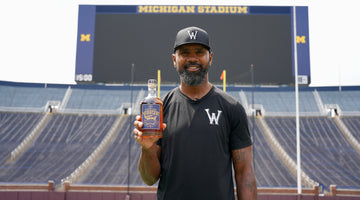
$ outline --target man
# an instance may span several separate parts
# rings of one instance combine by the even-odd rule
[[[137,116],[135,123],[134,136],[142,149],[139,161],[139,171],[144,182],[149,185],[153,185],[159,180],[157,196],[158,200],[180,200],[203,199],[226,200],[235,199],[234,192],[232,163],[234,167],[237,196],[240,199],[252,200],[257,198],[257,189],[253,165],[252,144],[248,128],[246,113],[238,101],[226,93],[212,85],[208,80],[208,71],[213,59],[207,32],[197,27],[189,27],[178,31],[174,46],[174,52],[172,56],[174,65],[179,74],[181,82],[180,86],[169,92],[164,98],[164,127],[163,138],[151,137],[142,137],[142,132],[138,129],[142,127],[141,117]]]

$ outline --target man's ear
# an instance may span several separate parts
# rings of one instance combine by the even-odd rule
[[[213,57],[213,52],[209,52],[209,63],[211,66]]]
[[[174,52],[172,55],[173,63],[174,67],[176,67],[176,56]]]

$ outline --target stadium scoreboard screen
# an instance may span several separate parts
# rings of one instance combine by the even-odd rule
[[[190,26],[197,26],[206,30],[210,36],[210,41],[214,57],[209,73],[209,80],[214,83],[221,83],[220,77],[223,70],[227,71],[227,84],[251,84],[251,64],[253,64],[255,84],[294,84],[293,7],[285,6],[227,6],[163,5],[139,5],[127,6],[80,5],[79,9],[75,82],[80,83],[131,83],[131,71],[134,70],[134,83],[145,83],[148,79],[157,77],[157,71],[161,70],[161,83],[179,83],[179,77],[173,65],[172,58],[174,39],[178,30]],[[310,76],[308,19],[308,7],[296,7],[296,26],[297,32],[296,39],[298,58],[298,72],[301,82],[309,84]]]

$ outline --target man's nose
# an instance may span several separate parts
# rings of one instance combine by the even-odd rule
[[[187,59],[188,62],[195,62],[199,60],[199,59],[196,53],[194,52],[195,53],[190,53]]]

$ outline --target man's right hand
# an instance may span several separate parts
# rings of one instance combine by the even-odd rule
[[[133,133],[134,131],[134,137],[139,144],[141,145],[142,149],[139,160],[139,164],[138,165],[140,174],[144,182],[149,185],[152,185],[156,183],[160,176],[161,169],[160,165],[160,161],[159,161],[161,153],[161,148],[156,143],[159,139],[159,137],[155,136],[148,136],[144,137],[142,132],[140,131],[143,126],[143,124],[140,116],[136,116],[136,120],[134,122],[135,127]],[[165,129],[167,124],[163,124],[163,129]]]
[[[133,131],[134,135],[134,137],[139,144],[141,145],[142,149],[146,151],[151,149],[152,146],[153,148],[155,144],[156,146],[156,143],[160,138],[156,136],[148,136],[144,137],[141,135],[143,135],[142,131],[140,131],[143,125],[141,118],[141,116],[137,115],[136,118],[135,122],[134,120],[134,125],[135,127]],[[164,122],[163,125],[163,131],[166,127],[166,125]]]

